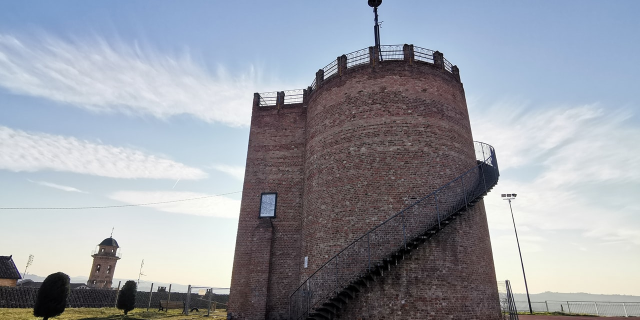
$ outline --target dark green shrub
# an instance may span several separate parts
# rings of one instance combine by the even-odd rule
[[[135,308],[135,302],[136,298],[137,286],[136,282],[130,280],[125,283],[120,292],[118,296],[117,303],[117,308],[124,311],[125,316],[127,313]]]
[[[46,320],[50,317],[58,316],[64,312],[70,290],[70,280],[69,276],[61,272],[57,272],[47,276],[38,291],[36,302],[34,308],[34,316],[38,317],[42,317]]]

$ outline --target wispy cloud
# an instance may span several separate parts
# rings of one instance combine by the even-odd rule
[[[245,166],[234,166],[218,164],[215,164],[210,167],[214,169],[227,174],[241,181],[244,180],[245,170]]]
[[[493,144],[496,150],[502,175],[496,192],[518,192],[519,196],[514,203],[518,213],[518,226],[549,230],[580,230],[583,236],[610,241],[620,240],[640,246],[640,208],[634,205],[635,195],[629,190],[640,190],[640,149],[636,146],[640,138],[640,128],[633,125],[633,114],[631,109],[617,108],[605,108],[597,104],[569,107],[545,108],[535,108],[525,103],[500,103],[480,109],[476,103],[471,104],[471,116],[475,139]],[[498,196],[490,196],[486,200],[489,215],[508,210]],[[504,225],[492,225],[492,228],[513,228],[506,220]]]
[[[69,192],[88,193],[86,192],[73,187],[61,185],[44,181],[33,181],[28,179],[28,181],[44,186]]]
[[[238,218],[240,210],[240,201],[223,196],[164,204],[153,205],[149,206],[158,210],[167,212],[183,214],[229,218]],[[205,197],[211,195],[202,193],[188,192],[160,191],[119,191],[109,195],[109,198],[129,204],[149,203],[187,199]]]
[[[90,142],[71,137],[41,133],[27,132],[0,126],[0,169],[18,172],[24,171],[29,172],[44,170],[60,171],[114,178],[184,179],[190,180],[207,178],[207,174],[201,170],[159,156],[148,154],[134,149]]]
[[[232,77],[221,68],[213,75],[187,55],[177,57],[143,49],[137,45],[127,45],[119,41],[109,41],[99,38],[82,41],[66,41],[46,35],[38,39],[26,39],[0,33],[0,86],[18,94],[40,97],[99,112],[118,112],[128,114],[148,114],[162,119],[181,114],[188,114],[209,122],[217,122],[232,126],[244,126],[249,124],[252,100],[256,87],[257,72],[253,69],[241,76]]]

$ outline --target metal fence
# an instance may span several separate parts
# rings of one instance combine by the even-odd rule
[[[349,69],[363,65],[368,65],[372,62],[370,48],[363,48],[346,54],[346,68]],[[380,48],[380,59],[383,61],[399,61],[405,59],[404,45],[382,45]],[[435,63],[434,56],[435,51],[415,46],[412,46],[413,50],[413,60],[433,64]],[[283,104],[295,104],[303,102],[303,89],[285,91]],[[266,92],[264,93],[259,93],[260,97],[259,106],[264,107],[277,105],[277,92]],[[321,69],[324,72],[323,81],[327,80],[337,75],[339,70],[338,59],[331,62]],[[453,65],[443,57],[444,69],[452,74],[453,71]],[[309,87],[312,92],[318,88],[317,79],[314,79]]]
[[[332,297],[338,294],[350,283],[373,272],[376,268],[383,265],[399,252],[406,252],[411,242],[427,233],[434,233],[441,229],[448,218],[458,212],[483,195],[497,182],[499,174],[494,148],[489,145],[475,141],[475,146],[478,165],[401,211],[393,215],[385,221],[348,245],[325,263],[297,288],[290,296],[290,319],[303,319]]]
[[[167,291],[153,292],[153,288],[146,291],[137,291],[135,308],[146,308],[155,309],[159,307],[161,300],[168,300],[172,301],[185,302],[189,299],[191,303],[190,306],[205,309],[208,307],[209,298],[213,302],[224,305],[228,300],[228,294],[216,294],[211,291],[206,292],[204,296],[197,294],[192,294]],[[67,307],[72,308],[92,308],[115,307],[119,291],[118,289],[72,289],[67,300]],[[31,287],[0,287],[0,308],[34,308],[37,295],[39,289]]]
[[[558,312],[568,314],[577,314],[584,315],[605,316],[630,317],[640,317],[640,302],[611,302],[589,301],[556,301],[548,300],[543,302],[531,302],[531,305],[534,312]],[[528,306],[527,301],[516,301],[517,308],[521,310],[527,310]]]
[[[518,316],[517,305],[514,299],[509,279],[505,281],[498,281],[498,289],[500,305],[501,309],[502,319],[507,320],[518,320]]]

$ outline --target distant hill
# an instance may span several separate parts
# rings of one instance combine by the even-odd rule
[[[531,302],[556,301],[580,301],[625,302],[640,302],[640,296],[624,295],[609,295],[601,294],[579,293],[568,293],[546,292],[535,294],[530,294]],[[515,299],[517,301],[526,301],[527,299],[526,294],[522,293],[514,293]]]

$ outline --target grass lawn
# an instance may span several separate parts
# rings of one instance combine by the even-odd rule
[[[152,310],[146,312],[146,309],[135,309],[129,312],[127,316],[124,316],[122,311],[115,308],[67,308],[64,313],[57,317],[49,319],[56,320],[79,320],[83,319],[90,320],[121,320],[164,319],[180,320],[178,319],[201,319],[206,316],[208,311],[190,312],[190,316],[182,315],[180,310],[169,310],[168,312]],[[0,319],[5,320],[31,320],[42,319],[33,316],[33,309],[4,308],[0,308]],[[219,309],[212,313],[210,318],[206,318],[218,320],[226,319],[226,310]]]

